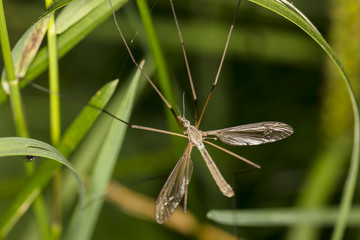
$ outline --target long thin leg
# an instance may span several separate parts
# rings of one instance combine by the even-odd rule
[[[255,167],[256,168],[260,169],[261,167],[257,164],[256,164],[249,160],[228,150],[217,145],[211,142],[204,140],[203,141],[203,142],[208,144],[221,150],[241,160]]]
[[[148,131],[156,132],[165,134],[177,136],[185,138],[189,138],[185,135],[184,135],[177,133],[159,129],[157,129],[149,127],[141,126],[132,124],[126,121],[121,119],[108,111],[97,106],[86,103],[81,100],[69,97],[65,95],[58,92],[54,92],[42,86],[35,83],[31,82],[28,81],[28,85],[29,84],[35,88],[44,92],[57,95],[61,97],[70,101],[79,103],[85,106],[87,106],[95,109],[100,111],[117,120],[127,125],[132,128],[136,129],[140,129]]]
[[[230,28],[228,36],[226,42],[224,50],[222,56],[217,73],[213,84],[204,106],[199,119],[195,126],[198,128],[202,119],[203,116],[206,108],[213,92],[217,84],[220,74],[225,57],[229,43],[230,39],[235,23],[238,12],[240,6],[241,0],[239,0],[233,18]]]
[[[160,97],[170,110],[171,111],[181,130],[184,134],[184,130],[182,126],[182,125],[177,117],[177,115],[174,110],[170,103],[169,103],[160,91],[152,81],[149,77],[142,69],[136,61],[130,49],[118,23],[116,17],[115,12],[112,5],[111,0],[109,0],[109,3],[111,8],[114,21],[115,24],[117,29],[126,48],[129,54],[131,59],[138,69],[140,70],[142,74],[147,80]]]
[[[185,49],[184,43],[181,32],[178,22],[174,6],[173,1],[174,0],[170,0],[170,3],[176,26],[177,30],[180,40],[180,42],[186,66],[190,84],[194,101],[195,113],[195,126],[197,122],[198,109],[198,106],[197,97],[193,82],[189,65],[186,52]]]

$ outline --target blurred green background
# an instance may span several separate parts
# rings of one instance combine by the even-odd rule
[[[288,139],[267,145],[226,148],[261,165],[261,170],[254,170],[239,160],[209,146],[209,151],[223,175],[235,188],[236,202],[223,196],[217,188],[197,150],[193,150],[194,171],[189,188],[188,208],[202,222],[207,222],[206,213],[211,209],[253,209],[315,205],[333,205],[338,204],[351,147],[352,114],[349,107],[349,101],[338,74],[318,45],[299,28],[274,13],[244,0],[241,4],[235,27],[219,81],[201,124],[201,130],[209,130],[262,121],[282,121],[292,126],[296,132]],[[201,109],[214,80],[236,5],[237,0],[184,0],[175,2],[176,9]],[[87,101],[103,84],[116,78],[122,83],[134,69],[133,65],[114,25],[113,19],[109,18],[64,57],[60,61],[61,93]],[[179,139],[174,142],[167,135],[129,129],[113,177],[121,183],[130,184],[132,189],[156,199],[168,175],[181,155],[187,140]],[[354,9],[348,1],[339,0],[327,1],[294,1],[295,6],[306,14],[339,54],[350,76],[355,82],[359,80],[359,23],[357,15],[347,9]],[[186,117],[193,120],[193,106],[187,74],[173,17],[167,0],[149,1],[151,12],[167,62],[176,96],[176,103],[170,103],[182,109],[182,95],[185,91]],[[106,201],[92,239],[197,239],[176,233],[157,224],[130,215]],[[49,142],[48,95],[28,86],[22,91],[25,104],[27,120],[32,137]],[[31,0],[3,1],[12,46],[44,9],[43,2]],[[131,119],[131,123],[168,130],[164,105],[149,84],[139,95]],[[117,12],[119,22],[134,54],[138,60],[146,57],[149,52],[146,38],[135,2],[131,1]],[[21,159],[17,161],[0,161],[0,211],[10,203],[18,188],[26,181]],[[293,239],[290,230],[284,227],[241,227],[235,232],[234,228],[211,223],[224,230],[246,239]],[[16,136],[8,101],[0,106],[0,136]],[[36,232],[32,213],[30,210],[10,234],[9,239],[25,239],[23,233]],[[83,106],[62,99],[62,125],[64,130]],[[331,227],[321,229],[317,239],[328,239]],[[44,73],[35,82],[46,86],[47,73]],[[352,229],[346,236],[350,239],[358,233]],[[157,84],[157,75],[152,73],[152,78]],[[325,173],[323,167],[334,166]],[[314,185],[319,185],[317,190],[309,190]],[[321,174],[325,182],[315,178]],[[64,219],[65,229],[68,219],[65,213]],[[316,200],[307,200],[310,194]],[[317,192],[319,196],[313,196],[313,191]],[[151,180],[144,180],[152,177],[159,177]]]

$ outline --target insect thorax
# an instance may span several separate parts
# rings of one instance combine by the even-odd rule
[[[203,144],[203,138],[202,131],[198,129],[194,126],[190,125],[187,129],[188,138],[190,143],[196,146],[204,145]]]

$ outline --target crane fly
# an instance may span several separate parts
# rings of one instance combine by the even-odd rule
[[[170,217],[184,197],[184,202],[183,206],[185,212],[187,207],[187,197],[188,187],[193,169],[192,161],[190,156],[193,146],[197,147],[201,154],[211,174],[223,195],[227,197],[233,197],[234,193],[231,187],[226,181],[221,174],[205,147],[204,142],[223,150],[248,163],[260,169],[260,166],[246,159],[203,139],[207,136],[214,136],[226,144],[238,146],[249,145],[257,145],[276,141],[289,137],[293,132],[292,127],[284,123],[278,122],[262,122],[243,125],[217,130],[207,131],[203,132],[196,127],[191,125],[189,121],[182,116],[178,116],[179,119],[187,130],[186,131],[189,141],[183,154],[169,176],[157,199],[155,209],[155,218],[158,223],[163,223]]]
[[[115,117],[132,128],[147,130],[187,138],[189,142],[186,147],[184,152],[167,179],[157,199],[155,207],[155,220],[160,224],[165,222],[173,213],[183,198],[183,204],[184,212],[186,212],[187,204],[188,187],[193,171],[193,166],[191,158],[191,152],[194,146],[199,150],[212,176],[223,195],[230,197],[234,196],[234,191],[221,174],[205,147],[205,143],[217,148],[259,169],[260,166],[248,160],[205,139],[207,137],[214,139],[218,139],[226,144],[237,146],[252,145],[257,145],[277,141],[289,137],[293,132],[293,128],[287,124],[280,122],[263,122],[248,124],[216,130],[208,131],[203,131],[199,130],[200,123],[203,117],[206,108],[217,84],[225,57],[230,39],[235,23],[241,0],[238,1],[235,12],[225,44],[224,49],[216,76],[199,118],[198,117],[198,104],[196,92],[194,86],[186,53],[183,39],[177,18],[174,5],[172,0],[170,0],[170,4],[181,46],[192,92],[195,108],[195,124],[191,125],[189,120],[185,119],[185,112],[181,115],[177,115],[172,106],[167,100],[145,72],[142,69],[135,59],[130,49],[118,23],[110,0],[109,0],[115,25],[126,48],[129,54],[130,58],[169,109],[177,122],[183,134],[142,126],[134,125]],[[105,113],[109,114],[106,110]]]
[[[155,207],[155,220],[160,224],[165,222],[173,213],[183,198],[183,204],[184,212],[186,212],[187,206],[188,187],[193,171],[193,166],[191,158],[191,152],[194,146],[199,150],[212,176],[223,195],[230,197],[234,196],[234,191],[221,174],[205,147],[205,143],[221,150],[259,169],[260,166],[234,153],[211,142],[205,138],[218,139],[226,144],[235,146],[256,145],[274,142],[288,137],[293,133],[293,129],[290,125],[280,122],[263,122],[241,125],[217,130],[205,131],[198,130],[206,108],[217,84],[235,22],[241,0],[238,1],[235,12],[225,44],[224,49],[216,75],[208,96],[198,119],[198,105],[196,93],[192,79],[190,69],[187,58],[184,43],[175,11],[173,0],[169,0],[179,38],[187,70],[195,108],[195,124],[191,125],[189,120],[185,119],[185,112],[181,115],[177,115],[172,106],[140,66],[135,59],[119,26],[116,17],[111,1],[109,2],[116,27],[127,50],[131,59],[139,70],[169,109],[180,127],[182,134],[159,129],[132,124],[119,118],[106,110],[93,105],[85,104],[102,112],[116,119],[132,128],[161,133],[187,138],[189,142],[186,147],[184,152],[167,179],[157,199]],[[29,83],[34,87],[42,91],[49,92],[79,103],[84,104],[82,101],[70,98],[58,93],[54,93],[47,89],[34,83]],[[30,155],[26,157],[26,161],[33,161],[39,157]]]

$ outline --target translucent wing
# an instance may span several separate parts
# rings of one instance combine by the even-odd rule
[[[183,154],[169,176],[158,197],[155,208],[155,217],[156,221],[160,224],[166,221],[173,213],[180,202],[184,196],[187,197],[187,192],[188,186],[192,173],[193,168],[192,163],[190,156],[191,151],[193,146],[189,144],[186,148]],[[186,211],[186,198],[184,201],[184,211]]]
[[[288,137],[294,132],[292,127],[284,123],[278,122],[262,122],[258,123],[247,124],[218,130],[202,132],[204,136],[213,135],[220,139],[223,142],[230,145],[234,145],[238,146],[243,145],[257,145],[277,141]]]

